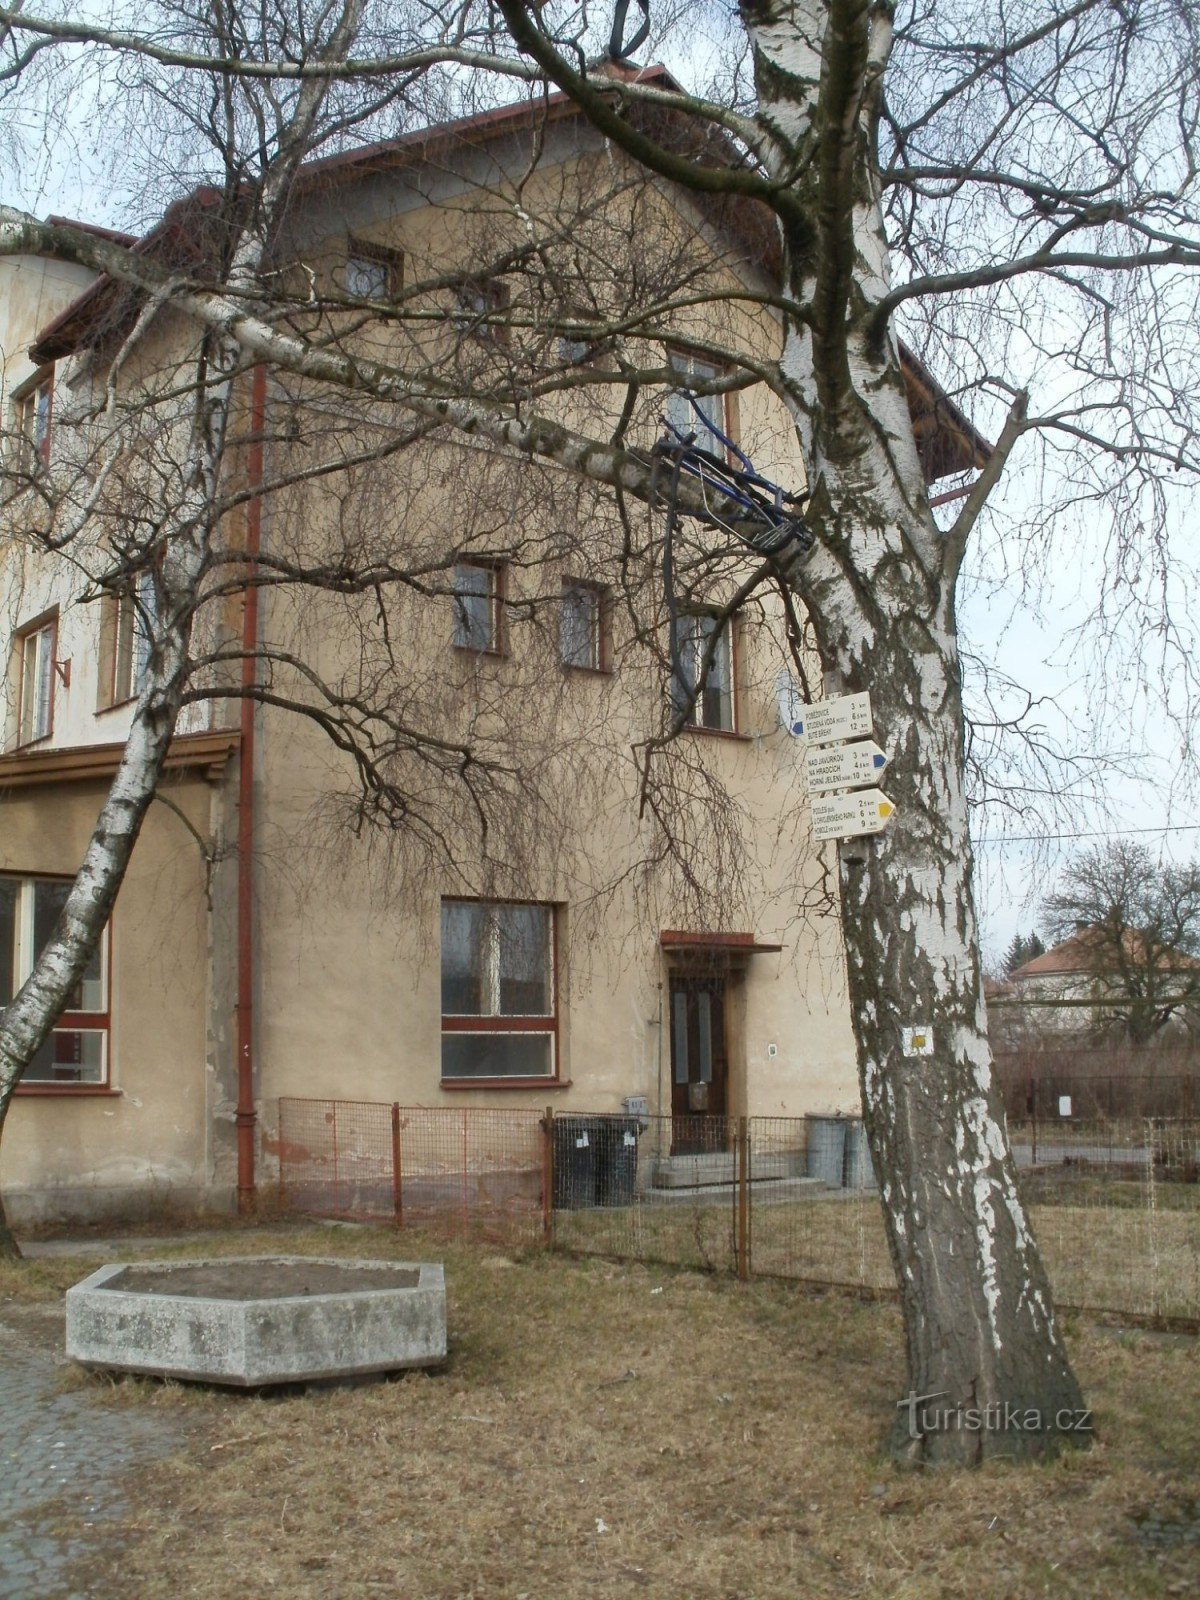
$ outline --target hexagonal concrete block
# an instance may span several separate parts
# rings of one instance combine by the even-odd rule
[[[83,1365],[245,1387],[435,1366],[445,1360],[447,1345],[443,1264],[291,1257],[108,1264],[66,1292],[66,1352]]]

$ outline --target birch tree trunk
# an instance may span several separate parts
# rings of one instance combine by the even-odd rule
[[[1034,1456],[1065,1440],[1081,1443],[1082,1398],[1057,1329],[1046,1277],[1020,1201],[988,1044],[971,874],[954,590],[961,546],[978,505],[971,501],[951,535],[938,530],[929,508],[894,338],[873,314],[889,288],[875,154],[877,101],[890,45],[890,13],[856,0],[742,0],[753,50],[768,164],[790,187],[779,212],[785,245],[785,288],[800,310],[788,328],[781,365],[806,458],[817,550],[794,583],[815,627],[827,695],[870,691],[877,739],[888,749],[887,790],[897,809],[883,834],[840,845],[841,914],[864,1112],[907,1329],[909,1399],[900,1401],[890,1443],[902,1460],[974,1462],[992,1455]],[[925,1032],[929,1054],[904,1047],[908,1028]]]

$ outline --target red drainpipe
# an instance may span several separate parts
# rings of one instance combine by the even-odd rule
[[[256,1205],[255,1146],[257,1120],[253,1074],[253,988],[254,966],[253,888],[255,701],[245,694],[240,704],[240,745],[238,795],[237,882],[237,990],[236,1013],[237,1105],[237,1201],[239,1214],[251,1212]],[[250,440],[247,470],[248,486],[253,491],[262,485],[264,466],[263,434],[265,425],[266,369],[260,364],[252,370]],[[254,686],[257,676],[257,662],[253,654],[258,644],[258,587],[249,581],[243,600],[241,686],[246,691]],[[261,547],[261,500],[256,494],[248,501],[246,525],[246,575],[250,581],[257,575],[257,556]]]

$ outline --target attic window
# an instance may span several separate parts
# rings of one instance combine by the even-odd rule
[[[403,287],[403,252],[367,241],[350,240],[345,272],[345,289],[348,294],[363,300],[386,302],[397,297]]]

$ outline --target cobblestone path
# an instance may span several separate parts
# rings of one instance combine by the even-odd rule
[[[0,1600],[115,1600],[125,1592],[117,1570],[78,1589],[67,1580],[71,1569],[93,1552],[95,1543],[115,1520],[131,1511],[122,1482],[129,1472],[181,1447],[186,1437],[178,1420],[124,1406],[102,1404],[93,1392],[60,1388],[62,1320],[58,1313],[6,1307],[0,1310]]]

